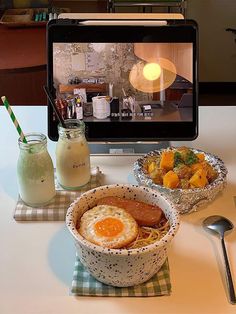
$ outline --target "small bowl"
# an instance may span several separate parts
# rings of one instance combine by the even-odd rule
[[[152,190],[146,187],[141,187],[130,185],[119,185],[117,184],[98,187],[87,192],[73,202],[69,208],[66,217],[66,224],[75,241],[76,250],[81,262],[96,279],[106,284],[119,287],[125,287],[140,284],[146,281],[156,274],[167,258],[167,248],[177,232],[179,225],[179,214],[175,207],[165,196],[161,195],[158,191]],[[101,247],[90,242],[81,236],[76,227],[83,213],[96,205],[98,200],[107,196],[115,196],[145,202],[153,205],[157,205],[162,209],[170,223],[170,228],[166,235],[158,241],[145,247],[134,249],[110,249]]]
[[[214,181],[207,185],[203,188],[185,189],[173,189],[167,188],[161,185],[155,184],[148,174],[144,167],[147,161],[151,157],[155,157],[160,155],[163,151],[176,149],[173,147],[166,149],[155,150],[150,152],[139,159],[135,162],[133,167],[134,175],[139,185],[146,186],[158,191],[163,194],[171,200],[176,206],[180,214],[190,213],[197,210],[200,207],[207,204],[215,199],[218,193],[224,189],[226,185],[226,177],[228,172],[223,162],[220,158],[216,156],[197,149],[190,149],[196,153],[204,153],[206,159],[213,167],[218,173],[218,177]]]

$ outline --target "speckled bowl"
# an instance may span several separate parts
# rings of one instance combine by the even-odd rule
[[[164,196],[159,192],[146,187],[141,187],[130,185],[106,185],[90,190],[74,201],[68,209],[66,217],[66,224],[75,241],[77,253],[82,263],[93,276],[98,280],[109,285],[121,287],[131,286],[143,283],[152,277],[160,269],[167,257],[167,248],[178,230],[179,222],[179,215],[173,204]],[[76,226],[84,212],[97,205],[97,200],[106,196],[116,196],[129,199],[141,201],[161,207],[170,223],[170,228],[167,234],[161,240],[143,248],[133,249],[109,249],[98,246],[84,239],[77,231]]]
[[[190,148],[196,153],[205,153],[205,158],[214,168],[218,172],[218,177],[210,184],[203,188],[187,189],[174,189],[166,188],[161,185],[155,184],[148,174],[145,169],[145,165],[148,159],[148,158],[158,156],[167,149],[155,150],[150,152],[139,159],[135,163],[133,169],[135,177],[139,185],[146,186],[158,191],[167,196],[176,206],[180,214],[190,213],[205,205],[214,200],[218,193],[224,189],[226,185],[227,170],[222,160],[218,157],[214,155],[205,152],[201,150]],[[167,150],[176,149],[172,147]]]

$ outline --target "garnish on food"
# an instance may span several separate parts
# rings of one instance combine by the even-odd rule
[[[218,175],[216,170],[212,166],[205,158],[204,153],[196,153],[189,148],[185,147],[180,147],[175,149],[163,151],[160,156],[154,157],[150,157],[147,162],[145,167],[148,174],[153,181],[155,183],[171,189],[179,188],[183,189],[204,188],[208,184],[212,182],[216,179]]]

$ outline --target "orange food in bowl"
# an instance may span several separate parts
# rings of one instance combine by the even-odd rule
[[[201,188],[207,185],[208,183],[208,181],[206,175],[206,171],[203,169],[198,169],[193,175],[190,179],[189,181],[190,185],[194,188]]]
[[[163,180],[163,186],[165,186],[165,187],[173,189],[173,188],[177,188],[179,184],[179,179],[178,175],[173,171],[171,170],[169,171],[164,175]]]
[[[160,168],[164,169],[169,170],[173,169],[174,165],[174,152],[172,151],[165,151],[167,152],[163,152],[161,156],[160,164]]]
[[[174,149],[168,150],[164,150],[160,155],[155,158],[152,156],[146,163],[146,170],[149,176],[155,184],[161,185],[167,188],[174,189],[178,188],[182,189],[186,189],[203,188],[207,185],[212,182],[217,178],[218,174],[217,172],[206,159],[204,153],[195,153],[192,149],[185,147],[180,147]]]

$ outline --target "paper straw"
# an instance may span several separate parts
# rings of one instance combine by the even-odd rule
[[[23,132],[15,116],[7,99],[5,96],[2,96],[1,99],[9,114],[12,121],[15,126],[18,133],[22,141],[26,144],[27,144],[27,141]]]

